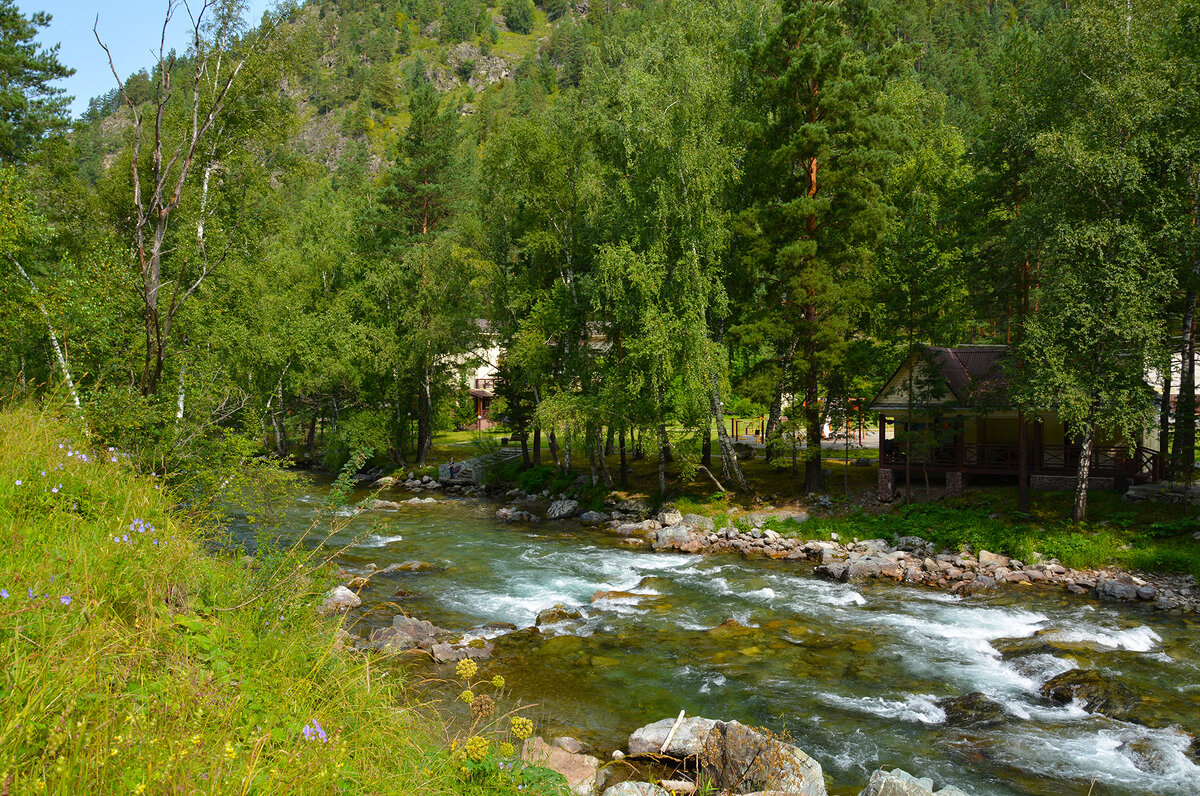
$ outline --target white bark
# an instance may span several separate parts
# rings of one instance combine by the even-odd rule
[[[18,261],[10,256],[10,260],[16,267],[29,286],[36,305],[43,315],[47,324],[48,334],[58,362],[68,386],[72,400],[77,410],[81,410],[81,404],[63,351],[56,334],[48,311],[38,297],[38,290],[36,285]]]

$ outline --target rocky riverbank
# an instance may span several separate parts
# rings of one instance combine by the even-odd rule
[[[1134,573],[1113,569],[1078,570],[1066,567],[1056,559],[1026,562],[984,550],[938,550],[929,542],[917,536],[902,536],[891,539],[813,539],[781,534],[767,525],[790,520],[797,525],[810,519],[804,510],[775,510],[750,512],[719,528],[712,518],[694,514],[684,515],[669,506],[655,514],[636,500],[611,506],[606,512],[583,511],[579,503],[564,496],[528,494],[518,489],[506,490],[451,483],[427,477],[403,480],[383,479],[374,486],[403,488],[412,491],[439,490],[446,494],[504,499],[511,503],[497,510],[496,518],[509,523],[572,520],[622,537],[622,544],[659,551],[739,554],[745,557],[814,563],[813,575],[840,582],[882,579],[947,590],[964,596],[1005,588],[1053,588],[1103,601],[1142,603],[1161,611],[1195,613],[1200,606],[1200,591],[1193,576],[1158,573]],[[395,503],[377,508],[400,508]]]

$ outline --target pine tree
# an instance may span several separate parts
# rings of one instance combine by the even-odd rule
[[[875,23],[870,5],[855,6],[812,0],[784,0],[780,23],[752,53],[752,77],[758,94],[758,126],[747,169],[759,190],[747,215],[747,250],[753,259],[754,280],[766,296],[756,314],[741,330],[771,342],[781,355],[784,373],[797,372],[802,395],[808,452],[805,470],[805,490],[823,489],[820,447],[826,380],[836,365],[853,317],[870,251],[889,222],[890,209],[880,186],[898,142],[898,128],[878,103],[880,91],[901,63],[899,50],[854,38],[871,35]]]

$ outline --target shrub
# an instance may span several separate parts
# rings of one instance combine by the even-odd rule
[[[534,26],[534,5],[532,0],[507,0],[501,9],[507,25],[514,33],[527,34],[532,33]]]

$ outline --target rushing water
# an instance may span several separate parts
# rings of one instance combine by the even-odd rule
[[[736,557],[659,554],[620,547],[615,537],[562,522],[518,527],[494,520],[494,504],[439,498],[440,503],[355,515],[330,544],[351,544],[342,561],[349,570],[415,559],[445,564],[445,571],[379,576],[363,594],[369,622],[385,625],[398,608],[446,628],[464,630],[497,621],[528,627],[540,610],[559,604],[583,609],[585,621],[502,638],[484,672],[504,674],[520,699],[537,704],[537,713],[553,734],[571,733],[603,750],[622,747],[632,729],[685,709],[689,714],[736,720],[787,733],[825,768],[837,793],[856,793],[876,766],[893,765],[976,794],[1087,794],[1136,794],[1195,794],[1200,792],[1200,769],[1189,754],[1192,734],[1200,734],[1200,641],[1195,622],[1133,606],[1101,604],[1040,589],[964,599],[938,591],[892,584],[836,584],[813,578],[808,567]],[[1138,725],[1043,701],[1038,688],[1052,676],[1075,667],[1100,668],[1145,697]],[[1010,716],[996,727],[954,726],[936,700],[980,691],[1000,703]],[[286,533],[308,528],[312,507],[323,498],[324,486],[312,480],[291,511]],[[600,591],[627,591],[646,596],[591,600]]]

